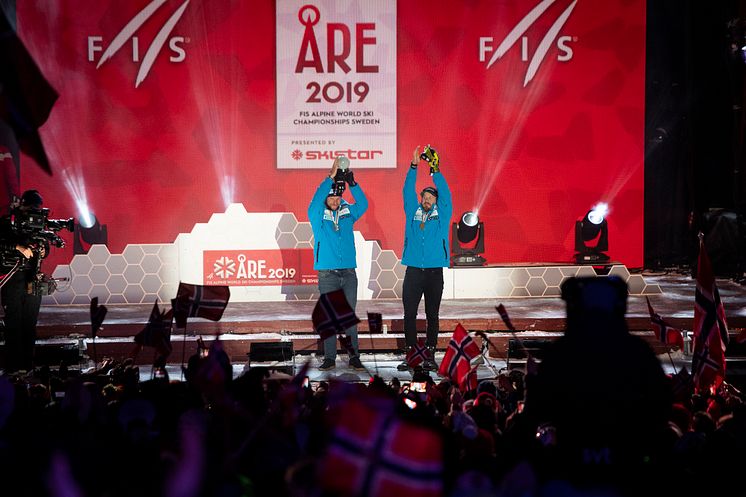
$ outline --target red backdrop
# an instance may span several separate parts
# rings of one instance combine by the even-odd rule
[[[545,34],[574,2],[557,0],[529,26],[511,49],[488,69],[480,57],[480,38],[491,37],[493,50],[539,1],[490,1],[408,0],[397,3],[398,168],[355,171],[370,201],[370,209],[356,226],[364,236],[401,255],[404,222],[401,204],[401,189],[414,146],[430,144],[440,152],[442,168],[454,194],[454,216],[477,206],[486,226],[487,259],[490,263],[572,261],[574,221],[598,201],[609,202],[609,256],[632,267],[642,266],[645,0],[609,0],[600,7],[597,2],[578,0],[551,44],[533,79],[524,87],[529,62]],[[102,53],[121,30],[150,0],[121,2],[92,0],[18,2],[18,31],[61,98],[41,132],[55,173],[49,178],[24,157],[22,188],[40,188],[54,217],[76,216],[75,197],[84,190],[89,207],[108,228],[110,251],[119,253],[127,243],[166,243],[225,208],[220,179],[230,176],[236,202],[242,202],[250,212],[289,211],[305,222],[310,196],[327,171],[277,170],[275,160],[275,4],[272,0],[189,2],[146,77],[137,88],[135,82],[147,48],[160,29],[185,1],[169,0],[136,32],[138,47],[134,57],[132,39],[97,68]],[[52,262],[66,262],[73,254],[69,247],[54,254]],[[426,174],[420,172],[420,188],[425,186]]]

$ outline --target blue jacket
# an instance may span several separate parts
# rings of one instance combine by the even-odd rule
[[[448,267],[450,263],[450,237],[452,210],[452,196],[446,180],[440,172],[434,173],[432,177],[438,192],[438,198],[428,214],[424,212],[418,198],[418,194],[415,189],[417,170],[409,167],[403,190],[403,196],[405,216],[405,236],[402,260],[403,265],[421,268]]]
[[[361,217],[368,207],[368,201],[359,185],[349,187],[356,203],[350,204],[343,200],[336,211],[331,211],[326,205],[326,199],[332,187],[332,179],[327,177],[319,186],[312,199],[308,209],[308,217],[314,234],[314,269],[319,270],[356,268],[356,254],[353,231],[353,224]]]

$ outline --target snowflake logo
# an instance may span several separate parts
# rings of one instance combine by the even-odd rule
[[[223,256],[218,259],[214,262],[213,269],[214,274],[223,279],[227,279],[235,274],[235,263],[230,257]]]
[[[296,149],[293,152],[292,150],[291,156],[293,159],[297,161],[301,159],[302,157],[302,153],[300,150]]]

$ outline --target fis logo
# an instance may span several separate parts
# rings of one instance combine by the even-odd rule
[[[488,53],[492,54],[487,64],[486,69],[490,68],[496,61],[503,57],[512,46],[520,39],[521,43],[521,61],[529,62],[529,46],[528,37],[523,35],[541,15],[553,4],[556,0],[543,0],[535,7],[515,26],[495,49],[493,37],[479,37],[479,62],[486,62]],[[558,49],[557,61],[564,62],[571,60],[573,56],[573,51],[569,43],[577,40],[570,36],[558,36],[560,31],[568,19],[577,4],[577,0],[574,0],[561,14],[555,21],[546,33],[531,57],[524,79],[523,87],[526,87],[536,74],[553,44]]]
[[[154,0],[143,9],[130,20],[114,38],[105,50],[102,45],[103,38],[99,36],[88,36],[88,62],[94,62],[96,53],[103,51],[97,63],[96,70],[117,53],[127,41],[131,40],[132,47],[131,52],[133,62],[140,62],[140,46],[138,37],[133,34],[168,0]],[[135,84],[136,89],[147,76],[163,46],[168,42],[169,49],[171,53],[169,60],[173,62],[181,62],[185,60],[186,54],[182,45],[189,41],[183,37],[177,36],[169,37],[191,0],[185,0],[181,5],[169,18],[161,28],[147,49],[140,65]]]

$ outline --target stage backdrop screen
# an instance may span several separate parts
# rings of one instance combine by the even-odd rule
[[[109,250],[116,254],[129,243],[168,243],[231,203],[243,203],[249,212],[291,212],[305,222],[310,198],[340,152],[350,156],[351,166],[371,205],[355,229],[401,256],[404,227],[402,187],[415,147],[429,144],[440,153],[442,171],[453,193],[454,221],[465,211],[476,210],[485,226],[486,260],[491,264],[573,261],[575,221],[599,201],[609,203],[609,256],[633,268],[643,265],[643,200],[645,0],[493,0],[458,2],[450,0],[307,0],[128,0],[40,0],[17,3],[17,31],[60,97],[41,133],[54,173],[48,177],[27,156],[22,159],[21,188],[39,188],[55,218],[69,217],[89,209],[107,229]],[[52,262],[65,263],[73,257],[71,245],[52,254]],[[425,165],[420,167],[417,190],[431,184]]]

